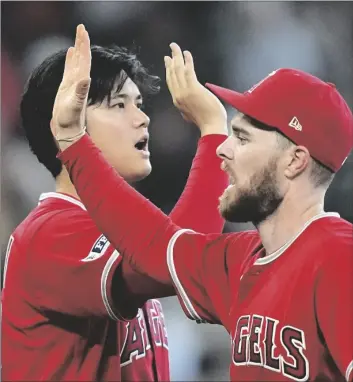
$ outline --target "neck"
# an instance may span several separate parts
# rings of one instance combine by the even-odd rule
[[[59,193],[64,193],[69,195],[79,200],[80,200],[80,198],[77,193],[74,185],[71,181],[68,173],[65,167],[63,169],[59,175],[56,179],[56,184],[55,191]],[[130,182],[126,182],[133,186],[136,182]]]
[[[57,178],[56,179],[56,192],[60,193],[64,193],[69,195],[79,200],[81,200],[80,199],[73,184],[70,179],[69,175],[65,168],[64,168]]]
[[[300,231],[308,220],[319,214],[324,212],[324,199],[325,191],[318,191],[314,193],[309,191],[306,195],[298,194],[295,198],[287,196],[275,212],[265,220],[257,225],[258,231],[267,254],[271,254],[284,245]]]

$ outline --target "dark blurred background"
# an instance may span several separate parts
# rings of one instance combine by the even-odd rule
[[[54,190],[54,181],[29,150],[20,127],[18,108],[23,86],[31,71],[48,55],[72,44],[77,24],[84,23],[90,34],[92,43],[102,45],[114,43],[129,47],[138,47],[141,61],[161,78],[162,92],[147,104],[147,111],[151,118],[151,144],[153,173],[136,187],[167,213],[172,209],[185,184],[198,139],[198,129],[184,122],[173,105],[165,83],[163,56],[169,53],[169,43],[174,41],[193,53],[197,73],[201,83],[207,81],[244,91],[272,71],[280,67],[293,67],[307,71],[327,81],[334,82],[352,109],[353,103],[353,3],[349,2],[157,2],[97,2],[42,1],[34,2],[3,2],[1,4],[1,186],[1,252],[3,260],[8,238],[14,228],[37,203],[40,192]],[[224,330],[211,325],[197,325],[185,319],[175,299],[163,300],[169,333],[172,380],[228,380],[229,339]],[[327,195],[326,210],[338,212],[344,218],[353,222],[353,155],[351,155],[342,169],[337,175]],[[243,230],[251,226],[226,224],[225,231]],[[228,109],[230,119],[236,111]]]

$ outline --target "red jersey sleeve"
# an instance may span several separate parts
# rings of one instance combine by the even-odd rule
[[[240,275],[241,267],[247,253],[246,249],[254,240],[252,232],[201,235],[184,230],[180,230],[174,234],[169,243],[167,250],[167,262],[170,274],[177,291],[179,300],[187,316],[198,322],[221,323],[227,328],[230,305],[229,269],[233,275]]]
[[[43,312],[54,311],[76,316],[108,316],[115,320],[122,318],[113,300],[112,293],[112,285],[113,275],[121,260],[121,255],[110,244],[107,238],[101,234],[87,213],[81,213],[75,210],[63,210],[45,216],[39,226],[36,222],[36,229],[23,251],[25,251],[27,288],[31,291],[30,295],[33,299],[32,303]]]
[[[163,284],[175,284],[178,289],[178,281],[170,275],[175,273],[172,269],[174,265],[177,275],[182,272],[181,268],[186,267],[185,275],[181,276],[183,288],[192,290],[194,305],[200,305],[196,316],[193,311],[189,312],[185,306],[189,318],[218,322],[222,320],[228,305],[228,298],[226,294],[227,276],[225,265],[226,241],[227,236],[222,237],[199,234],[185,234],[187,239],[180,238],[186,231],[182,229],[156,207],[126,183],[104,159],[103,155],[86,135],[60,155],[80,196],[91,216],[101,231],[105,233],[113,245],[124,254],[124,262],[128,261],[138,272],[142,273]],[[216,296],[212,291],[213,285],[221,285]],[[183,293],[179,287],[179,296]],[[189,278],[190,284],[185,280]]]
[[[217,157],[216,152],[217,147],[228,137],[224,135],[208,135],[203,137],[199,140],[196,154],[192,164],[188,179],[183,192],[177,203],[169,216],[174,223],[183,228],[188,228],[201,233],[221,233],[224,225],[224,220],[218,210],[219,198],[222,194],[229,183],[227,174],[220,170],[221,159]]]
[[[335,255],[330,256],[330,260],[323,264],[316,287],[315,294],[315,305],[318,324],[323,336],[328,349],[338,368],[345,377],[347,381],[353,381],[353,285],[353,244],[351,239],[350,244],[345,246],[339,245],[335,246]]]
[[[229,309],[229,300],[228,277],[226,262],[226,250],[229,240],[229,236],[216,234],[206,235],[196,234],[186,230],[180,230],[173,235],[168,245],[167,252],[167,262],[170,274],[176,289],[179,301],[187,317],[198,322],[220,323],[226,316]]]
[[[147,275],[154,275],[157,281],[166,284],[171,284],[169,273],[165,259],[165,253],[162,249],[168,244],[170,238],[180,227],[167,217],[156,207],[126,183],[106,161],[98,148],[94,145],[89,136],[85,135],[80,140],[58,155],[68,170],[71,178],[90,215],[101,231],[105,233],[113,245],[121,251],[134,268]],[[223,221],[218,214],[216,205],[212,206],[212,215],[209,220],[217,214],[216,226],[210,222],[205,222],[205,216],[201,213],[202,220],[201,224],[196,210],[190,207],[193,203],[188,200],[200,198],[200,192],[191,192],[191,187],[187,187],[186,193],[189,197],[182,197],[172,214],[172,218],[183,224],[185,228],[191,228],[208,227],[212,230],[223,226]],[[204,138],[198,147],[207,158],[205,163],[210,165],[212,173],[207,175],[208,180],[212,175],[212,182],[219,185],[210,187],[211,193],[209,205],[215,203],[218,198],[225,181],[225,175],[218,166],[220,162],[214,154],[216,146],[223,140],[223,136],[213,136],[214,140]],[[160,248],[155,255],[155,261],[146,267],[148,259],[141,258],[152,242]],[[200,166],[199,156],[198,161],[194,161],[194,168],[202,167],[202,171],[197,173],[204,176],[206,166]],[[207,203],[208,199],[204,196],[202,200]],[[202,205],[196,203],[199,209],[202,209]],[[153,273],[146,272],[153,267]],[[205,181],[201,180],[206,189]],[[211,207],[207,206],[206,210]],[[188,218],[184,217],[189,214]]]

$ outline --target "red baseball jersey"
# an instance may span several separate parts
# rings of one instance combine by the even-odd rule
[[[141,380],[146,381],[169,380],[168,345],[167,336],[161,304],[156,300],[149,300],[138,312],[137,317],[129,321],[123,321],[111,295],[112,276],[123,258],[110,244],[105,236],[101,234],[89,216],[82,203],[66,195],[54,193],[42,194],[40,203],[14,232],[9,241],[5,263],[2,302],[2,381],[24,380],[33,381],[45,380],[78,381],[100,381]]]
[[[312,218],[299,234],[274,253],[266,256],[257,231],[225,235],[200,235],[181,230],[176,232],[169,243],[167,256],[168,266],[184,310],[188,317],[199,322],[219,323],[224,325],[232,338],[231,381],[353,381],[353,246],[352,225],[333,213],[325,213]]]
[[[124,248],[124,259],[141,272],[162,283],[173,281],[183,308],[189,318],[197,321],[223,324],[232,337],[231,379],[235,381],[353,381],[353,235],[352,224],[340,218],[338,214],[324,213],[310,219],[298,234],[274,253],[266,255],[257,232],[207,235],[189,232],[176,224],[129,186],[108,164],[88,136],[84,136],[60,155],[80,196],[94,220],[117,248]],[[136,236],[132,239],[124,220],[132,214]]]

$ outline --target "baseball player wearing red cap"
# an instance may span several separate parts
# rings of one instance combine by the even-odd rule
[[[67,168],[79,194],[95,222],[124,257],[138,271],[161,283],[174,285],[185,313],[192,320],[224,325],[232,338],[232,348],[230,374],[233,381],[353,381],[353,251],[352,224],[340,218],[338,214],[324,212],[324,195],[334,175],[343,164],[353,146],[353,116],[344,100],[335,87],[309,74],[293,69],[279,69],[243,94],[212,85],[207,85],[216,95],[239,111],[231,122],[233,132],[217,150],[231,183],[220,199],[220,212],[229,221],[253,221],[257,230],[238,233],[204,235],[179,227],[126,183],[106,162],[78,122],[81,111],[64,128],[57,121],[53,129],[54,134],[71,134],[72,142],[59,141],[62,152],[60,156]],[[188,119],[200,118],[212,102],[218,102],[206,92],[193,97],[201,86],[194,73],[181,66],[179,72],[184,71],[184,80],[179,82],[179,106]],[[72,109],[58,99],[56,113],[67,113]]]

